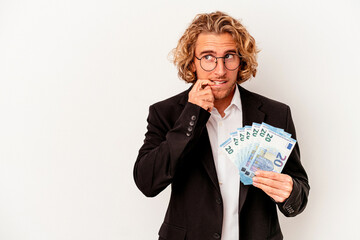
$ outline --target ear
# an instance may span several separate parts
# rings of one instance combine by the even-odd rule
[[[192,61],[191,64],[190,68],[192,72],[194,72],[195,74],[196,70],[196,66],[194,61]]]

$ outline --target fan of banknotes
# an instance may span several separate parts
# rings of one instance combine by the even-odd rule
[[[248,185],[252,184],[252,178],[254,177],[257,170],[273,171],[274,172],[280,173],[282,170],[296,143],[296,140],[292,139],[290,134],[279,128],[277,128],[265,123],[259,124],[254,122],[251,126],[246,126],[230,133],[230,137],[219,146],[236,166],[239,170],[240,180],[244,185]]]

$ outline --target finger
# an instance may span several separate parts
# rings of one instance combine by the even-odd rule
[[[214,106],[215,105],[211,102],[209,105],[209,107],[208,107],[210,111],[211,112]]]
[[[201,105],[205,106],[203,108],[209,112],[211,112],[214,106],[215,105],[211,102],[210,102],[203,100],[203,104]]]
[[[208,101],[213,103],[215,100],[214,96],[212,92],[211,91],[208,97]]]
[[[199,84],[201,84],[200,89],[201,90],[206,89],[211,90],[211,87],[210,86],[214,85],[214,83],[208,80],[204,80]]]
[[[202,105],[207,106],[205,107],[210,108],[214,107],[214,103],[210,101],[207,101],[207,99],[202,99],[204,100],[200,100],[202,101]]]
[[[284,187],[284,184],[283,182],[277,181],[269,178],[259,177],[257,176],[253,178],[253,182],[269,186],[270,187],[278,189],[283,189]],[[288,188],[288,186],[285,187],[286,188]]]
[[[201,95],[206,94],[211,94],[212,96],[212,91],[210,86],[207,85],[205,88],[201,89],[202,90],[197,93]]]
[[[208,92],[203,93],[201,96],[200,96],[202,100],[204,100],[208,102],[214,102],[214,97],[211,91],[211,90]]]
[[[289,175],[266,171],[258,171],[255,173],[256,175],[253,179],[253,181],[262,183],[269,186],[280,189],[284,190],[289,191],[291,192],[293,187],[293,181],[291,177]]]
[[[201,90],[210,88],[209,87],[207,83],[206,83],[201,83],[200,91]]]
[[[201,80],[197,80],[195,84],[194,88],[196,91],[200,91],[201,90],[203,85],[203,81]]]
[[[289,179],[287,178],[291,178],[291,177],[285,174],[282,174],[270,171],[265,171],[259,170],[255,172],[255,174],[256,176],[268,178],[280,181],[285,181]]]
[[[195,84],[194,87],[197,91],[199,91],[206,87],[206,85],[213,85],[213,84],[210,80],[202,79],[198,79]]]
[[[265,185],[271,188],[273,188],[281,191],[285,193],[285,196],[290,195],[290,194],[292,191],[293,187],[292,183],[285,181],[286,182],[277,181],[272,179],[260,177],[254,177],[253,179],[253,183]]]
[[[199,98],[197,99],[205,100],[211,102],[215,101],[214,100],[214,97],[211,89],[209,88],[210,89],[205,89],[201,91],[194,93],[194,97]]]
[[[282,202],[286,200],[290,195],[288,192],[279,190],[260,183],[254,183],[253,181],[253,185],[258,188],[264,191],[265,193],[276,201],[278,202]]]
[[[203,83],[205,84],[202,84],[202,89],[205,90],[211,90],[211,88],[207,83]]]

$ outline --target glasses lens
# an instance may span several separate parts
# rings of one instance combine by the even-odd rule
[[[210,55],[205,55],[207,56],[202,57],[200,61],[201,67],[206,71],[211,71],[216,68],[217,62],[216,64],[216,59],[215,57]]]
[[[240,63],[240,57],[238,55],[232,54],[227,54],[224,59],[225,59],[225,67],[229,70],[234,70],[239,67]]]

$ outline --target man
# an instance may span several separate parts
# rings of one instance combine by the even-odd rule
[[[179,70],[179,77],[193,84],[188,90],[168,99],[150,106],[147,132],[134,167],[134,179],[139,189],[148,197],[154,197],[170,184],[172,188],[171,197],[165,219],[159,231],[159,239],[184,240],[222,239],[226,240],[243,239],[283,239],[279,224],[276,207],[287,216],[294,216],[303,211],[306,205],[309,189],[307,175],[301,164],[298,144],[294,149],[281,173],[258,171],[253,179],[253,185],[243,185],[240,181],[238,169],[219,149],[219,145],[228,137],[229,132],[239,127],[264,122],[287,131],[295,138],[295,130],[289,107],[283,104],[248,91],[238,85],[256,74],[256,56],[257,52],[255,41],[238,21],[221,12],[197,15],[180,40],[174,52],[174,62]]]

